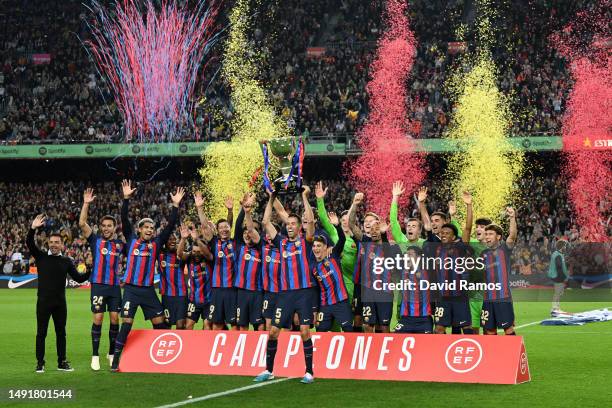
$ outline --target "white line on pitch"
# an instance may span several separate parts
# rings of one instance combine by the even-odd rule
[[[193,403],[211,399],[245,391],[252,389],[274,384],[277,383],[292,379],[293,378],[280,378],[282,379],[277,379],[247,386],[242,387],[207,395],[195,398],[188,399],[174,403],[157,407],[158,408],[169,408],[181,406]]]

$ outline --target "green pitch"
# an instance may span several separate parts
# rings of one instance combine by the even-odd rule
[[[546,327],[531,325],[517,330],[525,339],[532,379],[530,383],[512,386],[498,385],[329,380],[317,379],[313,385],[304,386],[296,380],[290,380],[187,405],[191,406],[236,407],[284,407],[288,406],[343,407],[427,407],[431,406],[452,407],[508,406],[513,407],[574,407],[609,406],[612,377],[612,322],[588,324],[580,327]],[[76,371],[69,373],[56,371],[55,336],[51,323],[47,340],[47,371],[43,374],[35,374],[34,342],[35,338],[35,289],[0,290],[1,333],[0,338],[0,386],[4,398],[8,388],[55,389],[74,388],[75,398],[67,406],[82,407],[152,407],[186,400],[189,395],[196,398],[254,384],[249,377],[109,373],[106,358],[101,358],[102,371],[92,372],[89,367],[91,344],[90,337],[91,319],[88,290],[68,290],[68,357]],[[547,316],[551,304],[547,302],[520,302],[515,304],[517,326],[538,321]],[[563,303],[563,310],[576,312],[612,306],[608,303],[583,303]],[[41,407],[57,405],[49,402],[9,403],[5,398],[0,405]],[[105,354],[108,347],[108,321],[104,322],[100,352]],[[134,328],[150,328],[138,313]]]

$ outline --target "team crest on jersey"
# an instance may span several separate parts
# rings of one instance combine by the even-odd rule
[[[138,248],[136,248],[135,250],[134,248],[133,254],[137,256],[140,255],[140,252]]]
[[[108,249],[104,247],[104,248],[101,249],[101,254],[103,255],[107,255],[109,251],[108,250]]]
[[[265,259],[265,261],[269,263],[271,261],[271,257],[270,256],[266,256]]]
[[[161,267],[164,268],[166,267],[167,263],[164,261],[161,262]]]
[[[287,251],[283,251],[283,255],[282,253],[283,258],[288,258],[288,253]]]
[[[351,248],[356,248],[357,247],[355,243],[354,242],[351,244]]]
[[[232,248],[232,244],[230,243],[232,242],[228,243],[226,247],[231,250]]]
[[[295,244],[296,247],[300,247],[301,245],[300,241],[296,241]]]
[[[372,252],[369,254],[369,258],[372,259],[374,259],[376,255],[374,254],[376,253]]]
[[[244,255],[244,259],[248,261],[249,260],[251,259],[251,255],[247,253],[247,254]]]
[[[218,252],[218,257],[221,258],[224,256],[224,253],[221,251]]]
[[[153,244],[149,243],[147,246],[149,250],[150,248],[150,251],[153,247]]]

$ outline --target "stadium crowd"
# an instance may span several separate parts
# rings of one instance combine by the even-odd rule
[[[108,87],[96,72],[80,39],[87,39],[86,11],[80,1],[1,0],[2,8],[15,11],[1,15],[3,28],[0,33],[0,143],[24,143],[117,142],[122,141],[120,115]],[[368,68],[373,57],[377,38],[382,29],[381,20],[382,1],[364,3],[357,0],[337,0],[326,2],[302,2],[291,0],[283,2],[262,2],[261,12],[256,14],[252,32],[252,43],[266,56],[260,77],[277,111],[298,134],[342,135],[356,131],[367,117],[367,94]],[[551,47],[540,27],[548,26],[552,15],[556,21],[562,21],[575,10],[578,4],[540,0],[529,3],[529,7],[518,7],[525,1],[514,0],[510,6],[514,11],[495,24],[499,29],[495,57],[499,67],[499,88],[513,97],[516,120],[511,131],[513,135],[559,134],[565,99],[571,84],[564,62]],[[453,30],[460,26],[474,23],[473,7],[466,7],[463,1],[432,1],[411,0],[410,15],[418,45],[418,52],[409,81],[407,99],[410,109],[411,132],[418,137],[438,138],[443,136],[451,119],[453,106],[445,85],[458,59],[449,43],[457,40]],[[204,82],[197,85],[196,99],[207,96],[196,112],[197,136],[201,140],[222,140],[231,137],[228,121],[232,116],[229,89],[219,73],[210,84]],[[205,78],[212,78],[222,58],[220,45],[211,57],[215,62]],[[325,46],[325,53],[319,56],[308,54],[308,47]],[[195,138],[192,132],[186,139]]]
[[[0,208],[0,270],[5,274],[23,274],[29,271],[31,259],[25,244],[25,239],[31,218],[42,210],[48,215],[46,230],[38,235],[42,247],[49,232],[61,232],[64,241],[67,255],[75,259],[77,263],[91,265],[91,253],[86,241],[79,232],[78,219],[83,191],[88,186],[81,182],[51,182],[43,184],[33,183],[0,183],[0,201],[7,204]],[[562,235],[572,241],[579,240],[578,226],[573,223],[564,190],[556,178],[550,177],[537,182],[532,178],[524,178],[520,183],[520,190],[529,194],[518,203],[519,249],[520,257],[515,257],[514,273],[524,272],[528,266],[534,270],[544,268],[554,242]],[[192,182],[172,183],[165,181],[158,181],[140,186],[131,208],[132,219],[140,218],[144,214],[164,223],[169,215],[168,199],[171,188],[177,185],[190,186]],[[97,222],[103,215],[110,214],[119,220],[121,200],[118,186],[113,183],[92,184],[97,198],[90,211],[90,223],[97,232]],[[329,189],[325,199],[327,210],[339,213],[349,208],[354,193],[344,181],[327,179],[324,183]],[[433,194],[427,201],[430,212],[437,210],[448,211],[446,200]],[[400,208],[400,222],[403,227],[407,218],[418,215],[417,206],[413,203],[412,208]],[[287,208],[301,213],[299,200],[292,198],[283,203]],[[265,198],[261,193],[257,212],[260,219],[265,205]],[[189,211],[183,211],[184,216],[193,216]],[[191,210],[190,203],[187,208]]]

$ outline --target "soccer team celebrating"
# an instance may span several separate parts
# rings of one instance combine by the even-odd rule
[[[359,223],[357,214],[364,211],[364,193],[356,193],[350,208],[338,215],[325,208],[326,189],[320,181],[315,188],[317,219],[309,202],[310,188],[304,185],[302,193],[303,214],[288,213],[274,191],[270,193],[261,222],[254,219],[256,196],[249,192],[242,198],[233,233],[233,201],[227,199],[228,217],[213,222],[205,215],[203,195],[199,192],[193,194],[197,223],[187,220],[179,225],[179,207],[186,191],[180,187],[170,196],[172,207],[166,225],[157,233],[154,219],[141,218],[134,231],[129,215],[129,200],[137,190],[126,179],[122,183],[123,200],[121,218],[124,241],[117,238],[116,221],[111,215],[100,218],[97,234],[87,223],[88,208],[96,200],[92,189],[85,190],[79,225],[91,248],[93,259],[91,274],[92,348],[91,369],[100,370],[99,349],[104,314],[108,311],[110,320],[108,360],[113,371],[118,371],[121,354],[139,307],[155,329],[194,329],[201,318],[205,330],[264,330],[269,331],[265,370],[254,379],[258,382],[272,379],[279,334],[283,329],[299,331],[303,342],[306,371],[301,381],[308,384],[314,381],[311,331],[390,332],[394,309],[398,320],[393,331],[401,333],[445,333],[450,326],[452,333],[475,334],[496,334],[499,328],[509,335],[514,335],[514,315],[509,284],[510,256],[517,234],[516,217],[513,208],[506,208],[510,230],[506,237],[501,227],[484,218],[473,220],[471,195],[467,191],[462,194],[466,217],[463,228],[452,218],[457,211],[455,202],[449,203],[449,211],[429,214],[426,206],[427,188],[419,189],[417,196],[420,218],[409,218],[403,230],[398,219],[400,196],[405,192],[402,182],[393,183],[389,225],[378,215],[368,211]],[[480,257],[484,267],[461,271],[446,267],[424,267],[417,260],[425,256],[441,258]],[[382,272],[374,267],[375,259],[405,254],[414,267],[410,271],[382,266]],[[399,279],[412,282],[414,290],[380,290],[380,284]],[[493,290],[461,290],[461,281],[497,284]],[[418,283],[423,280],[442,283],[458,282],[454,289],[429,290]],[[158,274],[160,299],[155,290],[154,278]],[[470,237],[475,223],[475,239]]]

